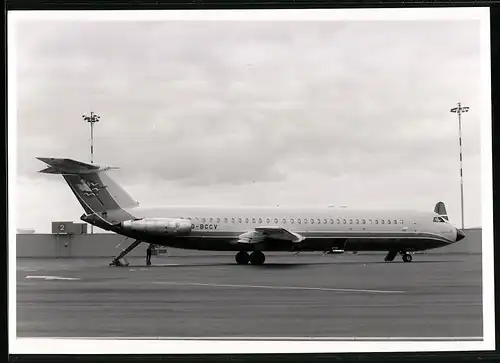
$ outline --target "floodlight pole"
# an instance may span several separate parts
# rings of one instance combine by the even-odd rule
[[[85,115],[82,115],[83,119],[90,123],[91,139],[90,151],[91,163],[95,162],[94,161],[93,155],[94,151],[93,144],[93,131],[94,123],[99,122],[100,116],[96,114],[92,112],[91,111],[90,116]],[[93,234],[93,225],[91,225],[91,234]]]
[[[459,131],[459,138],[460,160],[460,167],[461,189],[461,213],[462,227],[462,231],[464,228],[464,209],[463,176],[463,166],[462,145],[461,122],[461,114],[469,111],[469,107],[467,106],[462,106],[460,102],[459,102],[457,107],[451,109],[450,112],[455,113],[457,113],[458,117]]]

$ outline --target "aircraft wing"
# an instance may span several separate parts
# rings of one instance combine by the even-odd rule
[[[238,243],[242,243],[251,244],[262,242],[265,240],[274,240],[289,241],[295,243],[301,242],[306,238],[301,235],[297,233],[291,232],[284,228],[276,226],[264,226],[262,227],[257,227],[252,231],[246,232],[240,235],[238,239]]]

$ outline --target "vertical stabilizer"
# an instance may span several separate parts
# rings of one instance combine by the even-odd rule
[[[449,220],[445,205],[442,201],[441,201],[437,203],[433,211],[446,220],[449,221]]]
[[[58,174],[62,175],[85,211],[87,215],[96,214],[110,223],[128,219],[132,217],[123,209],[136,207],[138,203],[132,199],[128,193],[110,178],[106,171],[111,168],[102,168],[96,165],[84,163],[72,159],[52,158],[39,158],[38,159],[50,166],[40,171],[41,173]],[[110,222],[107,218],[108,214],[116,216]]]

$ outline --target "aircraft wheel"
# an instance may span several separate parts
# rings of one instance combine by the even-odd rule
[[[242,264],[247,265],[250,259],[250,258],[247,252],[243,251],[241,251],[237,253],[235,258],[237,263],[238,264]]]
[[[412,261],[412,257],[411,255],[406,253],[406,254],[403,255],[402,258],[404,262],[410,262]]]
[[[250,261],[252,265],[260,265],[264,264],[265,260],[265,254],[260,251],[255,251],[251,253],[250,257]]]

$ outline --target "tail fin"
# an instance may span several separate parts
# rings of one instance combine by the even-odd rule
[[[443,202],[441,202],[441,201],[437,203],[434,209],[434,212],[441,216],[444,219],[448,221],[449,221],[449,219],[447,213],[446,208]]]
[[[131,208],[138,206],[138,202],[134,201],[126,191],[124,190],[109,177],[106,171],[113,168],[103,168],[99,166],[85,163],[70,159],[56,158],[45,158],[40,157],[36,158],[50,166],[40,171],[41,173],[58,174],[62,175],[68,184],[87,214],[96,214],[107,220],[108,211],[117,216],[125,213],[113,213],[113,211],[119,212],[124,210],[124,208]],[[124,219],[120,216],[119,219]]]

